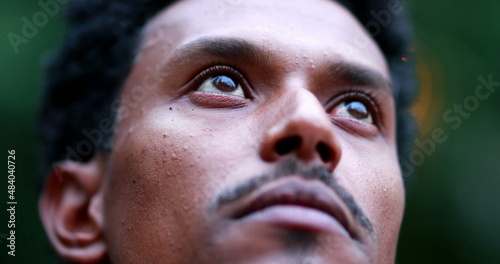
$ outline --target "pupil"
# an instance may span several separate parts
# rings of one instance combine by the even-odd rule
[[[369,117],[369,113],[365,105],[362,103],[358,101],[355,101],[347,103],[346,108],[347,108],[347,112],[357,119],[365,119]]]
[[[226,92],[232,92],[236,90],[238,88],[234,80],[233,82],[233,79],[227,76],[221,75],[217,76],[215,76],[211,78],[212,85],[221,91]]]

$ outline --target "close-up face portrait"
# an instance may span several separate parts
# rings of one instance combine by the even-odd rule
[[[157,15],[147,25],[136,59],[120,95],[122,105],[118,116],[110,153],[104,156],[99,169],[104,175],[101,206],[105,239],[110,260],[115,263],[305,263],[311,259],[317,263],[374,263],[392,261],[404,204],[403,186],[397,159],[394,103],[387,64],[380,50],[352,15],[344,7],[330,1],[250,1],[242,3],[219,18],[208,1],[180,1]],[[353,37],[357,34],[367,42],[366,47],[358,48]],[[149,75],[148,68],[158,73],[158,80]],[[149,85],[149,90],[142,95],[139,89]]]
[[[40,213],[46,231],[58,254],[68,261],[90,263],[106,260],[115,263],[393,263],[405,201],[402,173],[399,166],[396,124],[396,103],[394,83],[387,57],[375,40],[351,11],[341,3],[323,0],[305,1],[236,1],[232,5],[217,7],[210,1],[188,0],[175,2],[158,11],[140,29],[130,65],[111,105],[114,111],[112,132],[106,146],[95,149],[86,162],[63,160],[53,168],[40,200]],[[80,84],[82,93],[94,88],[96,96],[104,92],[90,85],[99,86],[99,80],[90,76]],[[401,12],[401,3],[389,2],[383,7],[388,15]],[[87,132],[97,142],[107,136],[96,128]],[[76,153],[86,151],[89,147],[81,143],[75,146]],[[53,80],[54,92],[65,80]],[[81,52],[84,57],[89,55],[68,46],[66,53]],[[61,62],[71,65],[79,62]]]
[[[400,113],[407,113],[411,94],[415,88],[411,76],[411,64],[401,60],[407,52],[403,25],[379,25],[370,32],[352,10],[367,9],[370,3],[319,0],[235,1],[218,6],[211,1],[184,0],[162,5],[153,1],[90,3],[77,2],[68,10],[76,30],[68,34],[67,43],[49,68],[48,97],[42,111],[42,137],[45,141],[51,166],[40,198],[39,211],[46,232],[57,254],[65,261],[80,263],[291,263],[394,263],[397,243],[405,205],[403,176],[398,159],[398,125],[408,128],[411,120]],[[402,4],[395,0],[376,4],[384,16],[403,16]],[[87,141],[52,131],[62,127],[84,131]],[[402,75],[410,77],[402,83]]]

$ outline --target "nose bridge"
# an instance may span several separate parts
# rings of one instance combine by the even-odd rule
[[[278,160],[284,156],[295,155],[304,162],[309,163],[318,161],[331,170],[336,166],[340,158],[340,147],[337,139],[334,134],[333,126],[326,113],[323,106],[313,93],[305,89],[293,89],[284,94],[285,99],[282,106],[280,118],[276,121],[268,132],[264,141],[262,151],[262,155],[266,160],[273,161]]]
[[[290,120],[291,124],[298,122],[303,122],[312,127],[316,127],[325,126],[331,129],[331,124],[323,106],[316,97],[316,96],[309,91],[304,89],[298,89],[293,92],[289,99],[290,101]]]
[[[307,90],[303,89],[298,89],[291,92],[288,96],[286,106],[285,105],[286,116],[282,121],[281,125],[276,126],[284,135],[300,137],[302,142],[301,150],[303,151],[300,154],[314,155],[314,152],[310,151],[304,153],[305,148],[311,148],[319,141],[325,141],[332,136],[333,130],[332,125],[324,108],[314,94]]]

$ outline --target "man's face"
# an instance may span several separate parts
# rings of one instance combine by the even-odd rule
[[[182,0],[157,15],[146,27],[139,53],[121,95],[122,106],[106,174],[104,213],[105,238],[110,259],[115,263],[393,263],[404,204],[404,192],[396,152],[394,102],[390,88],[390,78],[385,59],[376,45],[348,11],[335,2],[323,0],[235,1],[215,1]]]

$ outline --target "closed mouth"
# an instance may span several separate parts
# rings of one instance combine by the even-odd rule
[[[280,207],[284,208],[287,207],[302,208],[311,212],[313,211],[330,216],[332,221],[338,222],[349,235],[352,239],[358,239],[358,235],[352,229],[351,223],[352,219],[346,206],[335,193],[331,191],[323,184],[316,181],[292,180],[288,180],[273,184],[269,184],[260,188],[252,193],[240,203],[241,205],[231,214],[231,218],[235,220],[243,220],[261,212],[274,208]]]

